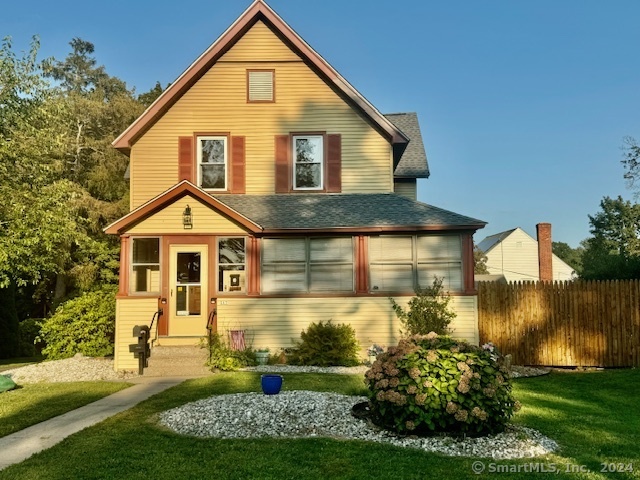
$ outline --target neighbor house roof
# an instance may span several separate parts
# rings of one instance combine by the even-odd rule
[[[224,215],[242,225],[249,231],[256,234],[283,233],[292,233],[300,231],[337,232],[433,231],[456,230],[474,230],[485,227],[486,222],[455,213],[392,193],[370,194],[300,194],[278,195],[211,195],[185,180],[141,206],[105,228],[105,233],[120,234],[182,197],[190,195]]]
[[[486,253],[498,244],[516,230],[516,229],[509,230],[485,237],[481,242],[477,244],[477,247],[485,253]]]
[[[394,177],[399,178],[428,178],[430,174],[427,159],[417,115],[416,113],[401,113],[385,114],[384,116],[400,129],[409,139],[410,141],[402,155],[399,162],[394,171]]]
[[[133,144],[160,118],[258,21],[262,21],[281,37],[309,66],[347,102],[364,116],[396,146],[394,152],[396,161],[409,140],[404,133],[383,115],[351,85],[325,60],[314,50],[262,0],[255,0],[243,14],[175,81],[163,93],[159,98],[112,143],[115,148],[128,154]]]

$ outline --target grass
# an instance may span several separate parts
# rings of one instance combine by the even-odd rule
[[[42,362],[45,358],[42,356],[37,356],[33,357],[25,357],[6,359],[0,359],[0,372],[21,367],[32,364]]]
[[[451,458],[416,450],[364,442],[322,438],[304,439],[264,439],[230,440],[192,438],[178,435],[157,424],[157,414],[165,410],[210,395],[259,390],[259,374],[249,372],[220,374],[212,377],[188,381],[153,397],[131,409],[70,437],[54,447],[0,472],[0,479],[166,479],[215,478],[306,479],[329,478],[353,479],[392,478],[398,479],[453,478],[469,479],[478,477],[472,471],[473,461],[482,461],[489,470],[492,464],[521,472],[499,474],[500,479],[533,478],[589,479],[612,478],[621,479],[640,478],[640,416],[637,411],[640,400],[640,370],[579,373],[554,373],[545,377],[514,380],[515,393],[525,406],[513,421],[539,430],[558,441],[562,447],[556,454],[533,460],[492,461],[487,459]],[[285,388],[330,391],[348,394],[364,394],[361,376],[285,374]],[[632,464],[634,472],[600,473],[602,463]],[[543,469],[557,469],[559,473],[523,473],[536,464],[543,465]],[[592,473],[566,473],[574,466],[590,469]]]
[[[0,394],[0,438],[35,424],[75,409],[98,400],[106,396],[128,387],[127,383],[103,382],[74,382],[70,383],[42,383],[26,384],[16,389]]]

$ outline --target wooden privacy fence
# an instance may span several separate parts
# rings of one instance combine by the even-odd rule
[[[479,282],[478,287],[478,304],[479,332],[481,344],[491,341],[505,354],[512,354],[514,363],[524,365],[622,367],[640,366],[640,280],[616,280],[612,281],[584,281],[545,283],[533,282],[503,284],[493,282]]]

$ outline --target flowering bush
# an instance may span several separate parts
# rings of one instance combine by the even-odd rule
[[[417,335],[401,340],[397,347],[391,347],[379,356],[365,376],[374,422],[385,428],[402,433],[422,433],[447,432],[481,435],[503,431],[512,414],[521,407],[512,395],[508,369],[497,355],[497,350],[479,347],[431,332],[425,336]]]

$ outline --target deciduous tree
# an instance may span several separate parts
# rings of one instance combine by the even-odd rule
[[[606,196],[600,203],[601,211],[593,216],[588,216],[591,226],[590,230],[593,236],[584,242],[585,250],[582,257],[583,263],[582,277],[588,279],[611,279],[640,278],[640,204],[636,204],[623,200],[620,196],[615,199]]]

